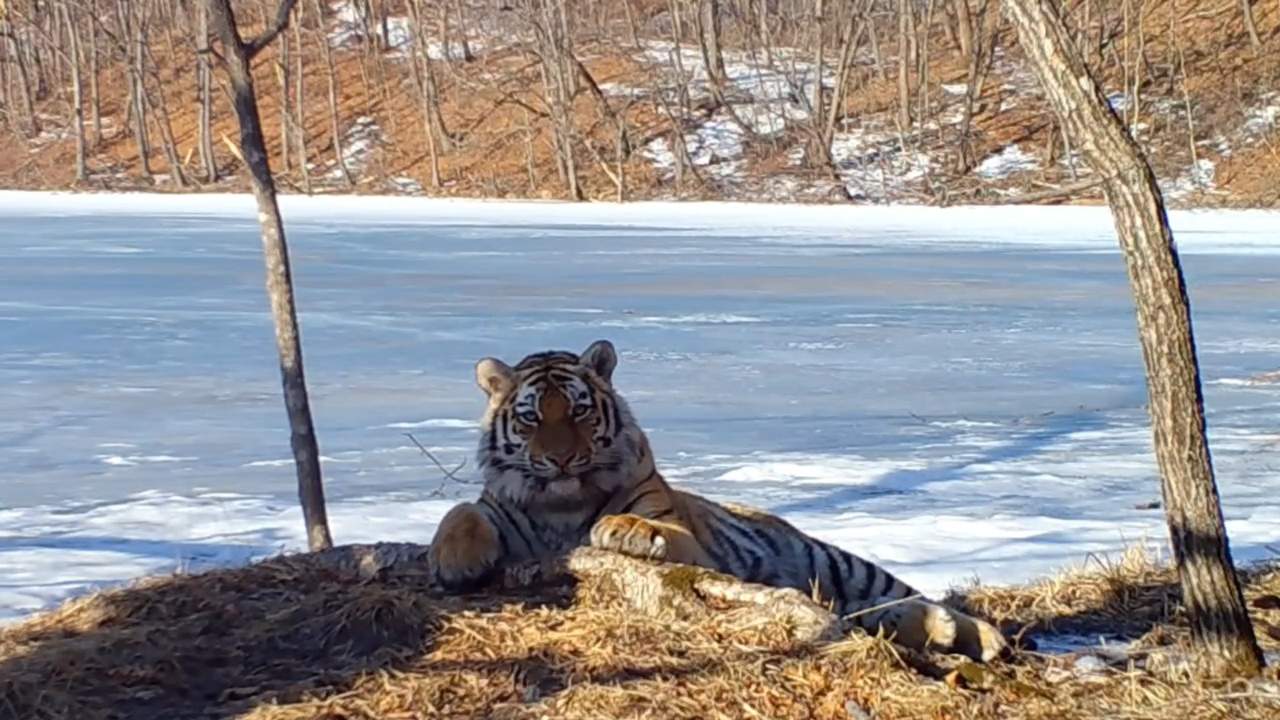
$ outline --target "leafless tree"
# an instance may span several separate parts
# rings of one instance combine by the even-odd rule
[[[197,2],[195,9],[196,68],[197,78],[198,112],[197,121],[197,141],[205,183],[216,183],[220,178],[213,146],[212,129],[213,99],[211,90],[212,84],[212,69],[210,49],[207,5],[203,2]]]
[[[1006,0],[1005,7],[1017,29],[1019,40],[1061,122],[1103,184],[1126,263],[1137,310],[1139,337],[1145,361],[1156,457],[1161,473],[1164,504],[1187,615],[1207,670],[1214,675],[1258,675],[1263,662],[1231,558],[1206,435],[1203,400],[1186,287],[1161,194],[1144,154],[1109,106],[1101,88],[1077,52],[1056,0]]]
[[[1252,47],[1256,53],[1260,50],[1262,43],[1257,28],[1251,4],[1251,0],[1239,0],[1243,22],[1250,39]]]
[[[260,224],[266,265],[266,283],[274,320],[284,396],[291,433],[291,444],[297,473],[298,489],[305,522],[309,549],[316,551],[332,548],[324,497],[319,452],[308,399],[287,244],[259,114],[256,91],[250,65],[253,58],[287,28],[295,0],[281,0],[269,25],[262,33],[246,41],[241,38],[230,0],[206,0],[211,28],[219,40],[222,52],[222,64],[231,85],[233,103],[240,129],[239,147],[250,176]]]
[[[32,85],[32,80],[28,65],[27,55],[18,37],[19,32],[6,16],[0,14],[0,37],[6,42],[8,58],[15,71],[15,78],[22,110],[21,115],[26,134],[30,137],[37,135],[41,129],[40,122],[35,111],[35,91]]]
[[[72,80],[73,95],[72,100],[72,116],[75,141],[75,179],[78,184],[88,181],[83,94],[81,71],[82,62],[78,30],[71,4],[64,0],[60,7],[70,55],[68,64]]]

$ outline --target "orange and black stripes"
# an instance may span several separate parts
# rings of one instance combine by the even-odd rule
[[[813,588],[841,614],[856,614],[856,623],[871,630],[881,627],[920,647],[936,641],[948,645],[963,635],[971,645],[959,651],[986,660],[1005,646],[997,630],[979,620],[916,598],[919,593],[876,564],[807,535],[776,516],[734,505],[721,504],[671,488],[658,471],[645,435],[610,382],[617,358],[611,343],[599,340],[580,355],[559,351],[534,353],[512,368],[490,357],[477,364],[477,382],[490,397],[478,448],[478,463],[485,476],[485,489],[477,502],[456,507],[442,522],[431,550],[438,577],[443,584],[460,586],[486,575],[497,563],[545,557],[587,544],[632,555],[703,566],[749,581],[808,592]]]

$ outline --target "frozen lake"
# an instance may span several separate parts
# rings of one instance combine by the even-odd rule
[[[1134,542],[1164,538],[1161,510],[1137,508],[1160,498],[1144,408],[1145,392],[1130,295],[1106,210],[1083,208],[881,208],[642,204],[622,207],[291,196],[285,203],[308,373],[337,542],[391,539],[426,541],[448,506],[477,488],[448,483],[404,434],[412,434],[468,479],[482,395],[472,382],[472,363],[487,354],[513,361],[540,348],[579,350],[596,338],[611,338],[623,355],[615,380],[649,434],[669,479],[708,495],[764,506],[935,591],[976,576],[988,581],[1020,581]],[[249,198],[222,196],[81,196],[0,192],[0,621],[89,588],[150,572],[244,560],[303,545],[254,211]],[[1280,385],[1251,379],[1280,368],[1280,213],[1217,212],[1174,215],[1193,303],[1216,465],[1237,560],[1273,556],[1280,543]]]

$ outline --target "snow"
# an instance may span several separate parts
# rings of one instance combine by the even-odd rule
[[[713,497],[763,506],[816,535],[880,562],[930,593],[971,580],[1014,583],[1138,543],[1163,545],[1163,514],[1145,507],[1160,496],[1144,411],[1145,389],[1125,276],[1106,209],[1078,207],[924,207],[642,203],[625,205],[433,200],[400,197],[284,196],[301,326],[334,534],[339,541],[426,540],[455,501],[476,495],[473,455],[483,400],[471,377],[474,360],[490,354],[513,361],[538,348],[580,349],[601,336],[614,340],[623,357],[616,376],[673,483]],[[82,195],[4,192],[0,194],[0,544],[0,619],[13,619],[73,595],[145,574],[235,564],[303,546],[252,199],[233,195]],[[1274,491],[1280,384],[1258,381],[1276,370],[1280,316],[1280,213],[1262,211],[1171,212],[1193,300],[1214,456],[1235,556],[1242,562],[1272,556],[1280,533],[1280,499]],[[447,468],[462,467],[448,482],[415,441]]]
[[[1037,158],[1024,152],[1018,144],[1011,144],[1004,147],[1000,152],[987,157],[975,168],[974,172],[984,178],[993,180],[1007,178],[1017,173],[1039,169],[1039,162]]]
[[[743,168],[743,149],[744,133],[740,126],[721,110],[712,118],[684,135],[685,146],[692,164],[698,168],[706,168],[712,176],[727,180],[735,178]],[[645,148],[644,153],[668,178],[674,175],[677,157],[667,138],[659,137],[650,142]]]
[[[899,139],[894,133],[872,127],[847,128],[834,134],[831,149],[837,171],[852,199],[867,199],[884,202],[895,196],[913,183],[925,177],[931,166],[929,154],[916,150],[903,150]]]
[[[1245,122],[1242,128],[1242,134],[1248,137],[1262,137],[1274,131],[1280,122],[1280,92],[1271,92],[1262,97],[1259,103],[1248,111]]]
[[[763,137],[775,136],[786,129],[788,124],[809,118],[808,98],[812,98],[817,74],[812,64],[796,59],[796,52],[788,48],[777,48],[768,62],[759,54],[743,52],[724,52],[725,92],[733,112],[722,108],[685,134],[685,141],[694,165],[706,168],[715,179],[738,182],[744,169],[743,143],[748,131]],[[700,50],[696,47],[678,46],[669,42],[651,41],[646,43],[639,59],[651,63],[655,77],[663,77],[668,84],[680,84],[689,86],[693,99],[712,96],[712,83]],[[656,138],[646,148],[646,156],[668,176],[673,172],[675,157],[668,138]],[[644,91],[611,82],[607,91],[611,95],[643,95]],[[824,71],[824,87],[834,83],[834,74]],[[663,87],[670,103],[676,100],[674,88]],[[678,69],[683,70],[686,80],[676,77]]]
[[[1208,158],[1199,158],[1192,167],[1178,177],[1171,181],[1161,183],[1162,190],[1167,198],[1174,200],[1179,200],[1198,192],[1212,192],[1215,188],[1216,164]]]
[[[331,47],[339,48],[358,41],[364,37],[366,24],[363,19],[358,4],[347,0],[340,0],[334,3],[333,26],[328,35]],[[393,58],[407,56],[414,43],[416,34],[410,17],[390,14],[386,17],[386,52]],[[427,40],[427,54],[433,60],[463,60],[467,58],[461,43]],[[486,46],[486,41],[469,33],[467,45],[473,56],[480,53]],[[383,29],[381,20],[375,17],[369,24],[377,34],[382,35]]]
[[[359,5],[349,0],[342,0],[330,4],[334,11],[334,19],[335,27],[328,34],[331,47],[341,47],[362,37],[366,23],[361,14]]]
[[[344,134],[342,153],[344,166],[353,179],[358,178],[376,150],[383,144],[385,139],[381,128],[372,116],[358,116]],[[324,176],[334,183],[343,179],[343,170],[330,160],[327,164],[333,167]],[[402,185],[402,179],[397,178],[391,182],[398,187]],[[405,191],[413,190],[412,186],[403,183]],[[422,190],[419,185],[416,190]]]

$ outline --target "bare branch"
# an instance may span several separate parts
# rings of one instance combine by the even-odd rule
[[[274,20],[271,26],[257,36],[245,43],[245,51],[250,61],[262,50],[266,47],[282,32],[288,28],[289,22],[296,0],[281,0]]]
[[[405,433],[405,436],[409,438],[420,451],[424,455],[443,473],[446,480],[452,480],[464,484],[470,484],[456,477],[456,473],[463,469],[466,463],[465,459],[452,470],[447,469],[437,458],[437,457],[418,441],[412,433]]]

